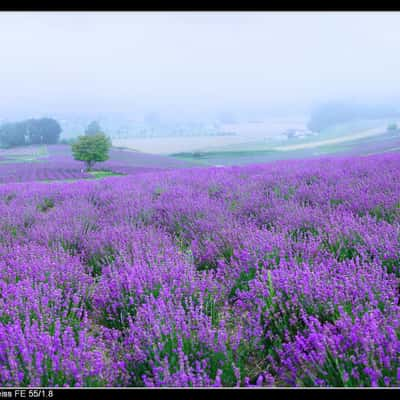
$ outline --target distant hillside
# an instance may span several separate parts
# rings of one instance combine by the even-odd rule
[[[321,105],[314,109],[307,125],[309,129],[316,132],[320,132],[330,127],[352,121],[400,117],[400,111],[393,106],[383,105],[366,105],[329,102]]]

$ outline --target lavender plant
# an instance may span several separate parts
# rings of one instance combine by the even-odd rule
[[[11,164],[0,164],[0,187],[0,385],[7,386],[232,386],[400,386],[400,327],[399,323],[400,277],[400,155],[393,153],[364,157],[332,158],[287,161],[238,167],[173,169],[169,166],[163,170],[108,161],[110,168],[126,167],[124,176],[48,184],[40,183],[39,162],[36,167],[21,166],[25,175],[13,174]],[[63,163],[73,162],[55,148],[53,178],[64,176],[85,178],[79,170],[75,176]]]

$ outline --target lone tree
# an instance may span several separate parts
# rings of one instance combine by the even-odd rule
[[[97,134],[92,136],[80,136],[77,142],[72,145],[72,152],[75,160],[77,160],[85,162],[87,171],[90,171],[96,162],[101,162],[106,161],[109,157],[109,150],[111,146],[111,142],[109,138],[104,134]]]

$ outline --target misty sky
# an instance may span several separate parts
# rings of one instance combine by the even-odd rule
[[[383,100],[398,99],[400,90],[400,13],[367,12],[361,13],[279,12],[180,12],[74,12],[16,13],[0,12],[1,89],[0,116],[4,117],[8,113],[117,111],[132,113],[152,110],[191,113],[237,110],[308,107],[318,101],[336,98]]]

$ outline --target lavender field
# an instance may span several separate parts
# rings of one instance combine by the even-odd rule
[[[75,160],[72,156],[70,146],[66,145],[52,145],[48,146],[28,146],[6,150],[0,150],[0,183],[42,181],[56,181],[86,179],[92,178],[92,176],[84,171],[84,163]],[[95,165],[95,170],[102,170],[109,171],[115,174],[132,175],[139,173],[186,167],[191,164],[186,162],[166,157],[130,151],[116,148],[111,148],[108,161]]]
[[[69,183],[7,183],[0,186],[0,386],[7,386],[340,386],[400,386],[400,380],[400,153],[361,157],[287,161],[241,167],[176,169]]]

